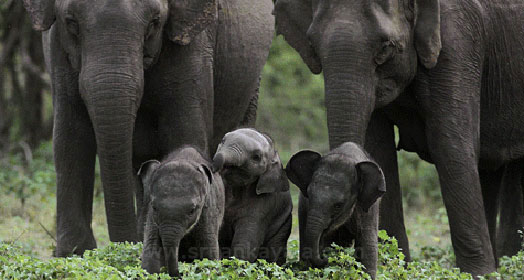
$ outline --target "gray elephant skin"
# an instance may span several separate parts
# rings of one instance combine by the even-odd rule
[[[57,235],[56,256],[81,253],[97,246],[91,229],[93,186],[96,154],[99,159],[110,241],[137,241],[143,239],[137,228],[134,200],[135,185],[139,182],[135,176],[141,163],[150,159],[162,159],[170,152],[186,144],[193,145],[210,156],[224,134],[242,124],[251,125],[255,120],[260,72],[267,58],[274,30],[274,18],[271,14],[273,4],[271,0],[246,1],[242,0],[93,0],[23,0],[35,29],[45,31],[43,37],[47,66],[51,76],[54,108],[54,156],[57,175]],[[139,207],[142,194],[136,194]]]
[[[289,188],[289,184],[273,140],[267,135],[250,128],[242,128],[226,134],[218,148],[213,160],[213,169],[221,173],[224,181],[226,196],[226,205],[223,225],[220,231],[220,244],[222,257],[228,257],[232,256],[253,262],[257,259],[262,259],[279,264],[285,263],[287,252],[287,241],[291,232],[292,220],[292,203]]]
[[[452,243],[458,268],[475,276],[495,271],[495,262],[486,216],[484,204],[481,187],[505,164],[524,157],[524,62],[522,49],[524,34],[521,22],[524,21],[524,8],[521,1],[459,0],[315,1],[307,0],[277,0],[275,4],[276,29],[299,53],[312,72],[323,73],[325,80],[325,92],[330,146],[335,147],[348,140],[362,145],[373,156],[385,174],[388,193],[382,198],[380,226],[395,236],[409,257],[409,246],[404,226],[394,133],[394,125],[398,127],[400,135],[399,148],[418,153],[421,158],[434,163],[438,171],[443,198],[449,219]],[[479,170],[488,175],[480,177]]]
[[[224,187],[220,175],[212,173],[210,164],[199,151],[191,147],[185,147],[172,153],[163,161],[150,160],[142,165],[139,174],[144,186],[144,201],[146,209],[146,226],[144,234],[144,246],[142,256],[142,267],[151,273],[159,273],[162,266],[167,266],[169,276],[178,276],[178,261],[190,261],[197,258],[219,259],[219,253],[218,236],[224,213]]]
[[[300,188],[299,209],[300,258],[308,264],[318,267],[326,266],[328,260],[322,257],[322,250],[333,243],[343,246],[350,246],[354,238],[357,256],[374,280],[376,274],[378,251],[378,239],[379,199],[386,191],[386,183],[383,173],[378,164],[373,161],[360,146],[351,142],[347,142],[332,150],[323,156],[316,152],[307,150],[299,152],[292,156],[286,167],[286,173],[289,179]]]

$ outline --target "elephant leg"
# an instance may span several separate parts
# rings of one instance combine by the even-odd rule
[[[258,106],[259,89],[260,85],[260,78],[258,84],[258,85],[251,99],[247,109],[244,115],[244,118],[240,124],[241,127],[255,127],[256,123],[257,110]]]
[[[56,256],[64,257],[73,253],[82,255],[85,250],[96,248],[96,244],[91,227],[95,161],[96,153],[96,142],[92,126],[86,109],[79,97],[64,97],[55,92],[54,105],[54,122],[53,141],[55,168],[57,175],[57,218],[56,222],[57,232]],[[55,85],[55,91],[59,88]]]
[[[496,249],[496,235],[498,207],[498,199],[499,191],[501,184],[504,168],[500,168],[499,170],[492,172],[483,170],[479,170],[479,176],[481,184],[484,206],[485,213],[488,225],[489,232],[494,256],[497,256]]]
[[[480,111],[481,71],[471,65],[482,65],[482,56],[476,56],[478,44],[474,44],[468,39],[456,39],[457,45],[453,47],[444,45],[439,58],[439,63],[430,73],[420,72],[416,84],[416,96],[425,118],[428,146],[431,158],[434,162],[439,176],[443,200],[447,211],[450,227],[452,244],[455,252],[457,265],[462,271],[471,273],[474,277],[495,271],[496,268],[484,208],[478,168],[478,157],[480,149]],[[448,36],[460,38],[463,34],[459,32]],[[453,30],[460,30],[444,25],[446,32]]]
[[[270,47],[274,34],[274,16],[272,15],[273,3],[268,0],[253,1],[237,0],[220,1],[221,10],[219,10],[216,40],[215,65],[214,77],[215,81],[214,135],[211,147],[211,152],[215,151],[224,134],[236,128],[240,125],[254,126],[256,118],[256,99],[252,99],[258,95],[260,77],[268,56]]]
[[[386,180],[387,191],[382,198],[380,205],[380,228],[386,230],[388,234],[395,237],[398,241],[399,246],[406,257],[407,262],[410,260],[409,242],[406,232],[403,213],[402,196],[399,180],[397,154],[395,144],[394,126],[381,111],[377,111],[372,114],[370,122],[367,129],[365,147],[366,151],[368,151],[374,159],[381,167]]]
[[[191,145],[209,156],[209,145],[213,130],[213,102],[214,98],[213,77],[213,46],[210,31],[206,30],[194,38],[191,44],[183,46],[168,42],[164,43],[162,54],[154,68],[146,73],[146,93],[152,108],[156,114],[158,129],[156,138],[160,156],[164,157],[175,149],[185,145]]]
[[[258,221],[254,221],[253,217],[247,217],[239,220],[236,224],[231,246],[231,254],[237,258],[251,262],[255,261],[257,258],[260,246],[263,244],[263,237],[265,230],[259,226]]]
[[[299,195],[298,213],[299,231],[299,248],[300,260],[304,261],[305,260],[311,259],[313,252],[309,249],[304,247],[305,242],[306,226],[307,222],[308,204],[308,199],[301,192]]]
[[[135,176],[137,219],[137,232],[139,240],[143,241],[145,225],[148,209],[149,197],[145,197],[143,185],[137,174],[140,168],[142,163],[153,159],[162,160],[156,148],[157,146],[156,140],[157,136],[154,131],[153,115],[142,108],[138,110],[133,139],[133,172]]]
[[[258,255],[258,259],[264,259],[270,262],[275,262],[279,265],[283,265],[286,261],[287,253],[287,242],[291,232],[292,224],[292,216],[290,212],[288,217],[284,223],[275,235],[270,238],[262,247],[259,251]]]
[[[206,258],[211,260],[215,260],[220,258],[220,253],[218,239],[218,234],[212,231],[212,229],[210,229],[206,231],[201,233],[199,239],[199,243],[200,251],[199,258]]]
[[[157,226],[151,221],[153,220],[148,220],[145,230],[144,241],[142,256],[142,268],[151,273],[159,273],[161,268],[161,267],[165,265],[165,261],[164,252],[162,248],[159,234],[159,230]],[[148,219],[152,219],[152,215],[149,215]]]
[[[497,258],[504,256],[513,256],[521,249],[521,245],[523,241],[521,235],[517,232],[524,229],[524,226],[523,187],[522,179],[524,179],[522,171],[523,165],[523,161],[508,163],[503,179],[499,197],[500,201],[500,220],[497,235]]]

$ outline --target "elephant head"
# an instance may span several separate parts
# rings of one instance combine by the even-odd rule
[[[53,46],[53,59],[60,61],[59,70],[68,72],[71,79],[78,79],[78,88],[58,89],[76,94],[77,89],[87,109],[95,132],[102,179],[104,186],[111,241],[120,241],[120,236],[129,236],[128,227],[122,225],[134,222],[130,218],[122,219],[122,212],[134,213],[131,202],[134,180],[132,170],[132,139],[135,120],[143,93],[144,81],[144,70],[154,64],[160,53],[163,38],[168,38],[173,42],[184,45],[190,43],[194,37],[216,19],[216,0],[145,0],[141,1],[131,0],[23,0],[25,8],[30,14],[34,28],[41,31],[48,30]]]
[[[256,193],[259,194],[285,191],[289,191],[289,184],[281,163],[278,153],[271,138],[251,128],[243,128],[227,133],[224,137],[219,145],[213,160],[213,171],[220,171],[224,179],[228,186],[237,187],[248,186],[256,183]]]
[[[373,110],[387,105],[397,97],[413,79],[419,67],[431,68],[435,66],[441,49],[439,0],[372,0],[368,1],[310,0],[276,0],[274,13],[276,17],[277,33],[282,34],[289,44],[297,50],[312,72],[317,74],[323,71],[325,79],[326,102],[330,142],[335,147],[346,141],[352,141],[363,145],[366,129]]]
[[[287,176],[301,191],[302,195],[308,199],[308,207],[306,227],[303,248],[310,251],[301,253],[301,258],[314,266],[320,267],[327,264],[327,260],[321,257],[320,244],[323,237],[347,222],[353,213],[355,206],[359,205],[363,211],[367,211],[386,191],[385,180],[382,171],[378,165],[368,157],[358,145],[347,142],[323,156],[316,152],[305,150],[293,155],[286,167]]]
[[[139,172],[144,188],[144,202],[148,204],[148,217],[145,235],[145,244],[156,239],[160,245],[157,254],[151,254],[150,250],[144,252],[142,259],[144,268],[151,273],[158,272],[154,270],[158,265],[156,261],[166,264],[170,276],[178,276],[178,254],[180,242],[184,236],[190,232],[198,222],[201,216],[209,190],[215,180],[209,167],[205,164],[196,163],[183,157],[169,158],[162,162],[154,160],[143,163]],[[196,153],[193,151],[183,151],[187,154]]]

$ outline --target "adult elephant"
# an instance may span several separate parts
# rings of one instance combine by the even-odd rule
[[[253,124],[255,115],[259,76],[267,57],[273,34],[274,19],[271,13],[273,3],[269,0],[248,2],[241,0],[98,0],[92,1],[70,0],[23,0],[31,16],[34,28],[44,31],[44,44],[48,66],[52,80],[54,111],[54,153],[57,176],[57,237],[56,256],[64,256],[72,252],[79,254],[96,246],[91,227],[94,171],[96,153],[99,158],[110,240],[115,241],[139,241],[133,196],[136,179],[132,169],[138,170],[140,162],[155,158],[160,159],[182,144],[191,144],[209,155],[225,133],[242,123]]]
[[[405,252],[409,252],[403,219],[393,125],[398,126],[400,133],[399,148],[417,152],[424,159],[434,162],[438,170],[443,197],[449,218],[452,241],[458,266],[464,271],[479,275],[495,270],[495,261],[489,235],[480,183],[493,177],[479,176],[479,168],[489,174],[505,164],[524,156],[524,64],[521,47],[524,43],[524,34],[521,23],[524,19],[524,8],[521,1],[457,0],[428,0],[346,1],[277,0],[275,8],[277,30],[300,54],[313,73],[324,73],[330,147],[335,147],[346,141],[352,141],[365,146],[385,172],[388,191],[381,203],[381,226],[397,237]]]

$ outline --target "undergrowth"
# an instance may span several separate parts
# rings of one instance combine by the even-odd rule
[[[12,243],[0,243],[0,279],[170,279],[166,273],[150,274],[143,270],[140,265],[140,255],[143,244],[121,243],[113,243],[105,247],[86,252],[82,257],[54,258],[47,260],[42,260],[26,255],[20,247]],[[354,248],[343,248],[334,244],[325,253],[329,260],[329,265],[323,269],[313,268],[306,268],[298,259],[298,240],[291,240],[288,245],[290,252],[288,262],[281,266],[261,260],[251,263],[233,258],[218,261],[205,259],[197,260],[192,263],[182,263],[179,268],[183,279],[370,279],[363,266],[354,259]],[[379,262],[377,279],[472,279],[470,274],[462,273],[456,268],[452,268],[453,256],[449,251],[433,248],[427,248],[422,251],[418,260],[406,263],[395,239],[388,236],[385,231],[379,231]],[[499,270],[480,279],[524,279],[524,274],[524,250],[512,257],[501,258]]]

